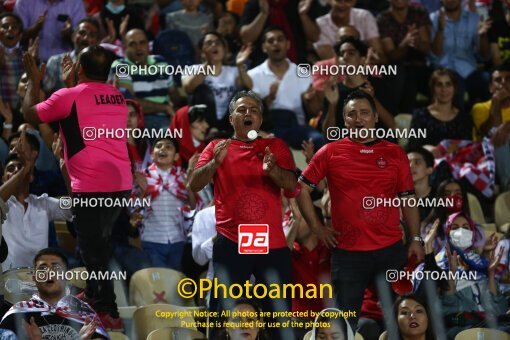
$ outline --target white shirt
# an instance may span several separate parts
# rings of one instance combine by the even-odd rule
[[[376,20],[372,14],[367,10],[356,8],[351,8],[350,14],[349,25],[353,26],[360,32],[360,41],[367,41],[371,39],[379,37],[379,32]],[[337,40],[337,34],[339,27],[333,22],[330,12],[316,19],[316,23],[321,28],[321,33],[318,41],[314,44],[314,48],[317,48],[323,45],[329,45],[333,46]]]
[[[30,194],[25,200],[28,204],[26,212],[24,206],[17,200],[15,196],[11,196],[7,202],[9,209],[6,220],[2,226],[3,232],[3,236],[8,246],[8,256],[6,260],[2,265],[3,270],[20,267],[32,267],[34,257],[39,250],[48,247],[48,236],[49,222],[56,220],[72,220],[72,211],[69,209],[64,209],[60,208],[58,199],[50,197],[46,194],[39,196]]]
[[[307,91],[312,83],[311,77],[298,77],[297,72],[297,65],[286,59],[289,64],[288,69],[281,80],[277,91],[276,96],[269,109],[283,109],[292,111],[296,114],[297,120],[300,125],[305,125],[305,113],[302,107],[301,94]],[[269,91],[271,84],[278,80],[277,76],[271,71],[268,65],[268,59],[264,63],[248,71],[248,74],[251,78],[253,82],[253,91],[263,98],[269,95]]]
[[[195,215],[192,232],[192,256],[196,263],[200,265],[205,265],[209,260],[209,265],[207,274],[207,278],[212,280],[214,276],[212,260],[213,250],[213,238],[216,234],[216,229],[215,206],[211,206],[200,211]]]
[[[237,91],[236,83],[236,79],[240,76],[237,67],[223,65],[221,68],[221,73],[216,76],[208,75],[205,77],[204,84],[210,88],[214,95],[216,106],[216,113],[217,119],[221,120],[226,114],[228,110],[228,106],[231,99]],[[197,74],[201,65],[193,65],[192,71]]]
[[[153,200],[151,200],[150,211],[143,219],[143,230],[141,236],[142,241],[165,244],[172,243],[183,242],[187,240],[183,229],[181,208],[185,203],[165,189],[160,194]],[[165,183],[170,175],[170,170],[162,170],[157,167],[157,171]]]

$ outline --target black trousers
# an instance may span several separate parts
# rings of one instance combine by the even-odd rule
[[[356,312],[356,317],[347,319],[355,331],[359,317],[365,289],[375,280],[386,281],[386,270],[401,270],[407,262],[407,251],[402,242],[400,241],[385,248],[373,251],[347,251],[339,249],[333,250],[331,257],[332,282],[334,287],[336,303],[338,308],[345,312],[351,311]]]
[[[82,204],[73,207],[75,218],[75,222],[77,237],[77,243],[80,249],[82,260],[88,272],[93,273],[106,272],[110,269],[108,265],[112,256],[112,248],[111,237],[114,224],[120,214],[122,207],[88,206]],[[118,313],[112,281],[106,280],[88,280],[86,286],[85,293],[87,297],[95,300],[94,309],[98,312],[107,312],[113,317],[118,318]],[[94,197],[129,198],[129,191],[120,191],[122,192],[104,193],[74,193],[72,198],[90,198]]]
[[[289,248],[270,249],[269,254],[239,254],[238,249],[238,244],[233,242],[220,234],[218,234],[213,247],[213,257],[214,277],[218,279],[218,284],[225,284],[227,288],[234,284],[239,284],[243,287],[247,280],[250,280],[251,274],[255,276],[256,284],[262,284],[266,286],[268,291],[271,290],[271,284],[278,284],[283,292],[283,284],[287,284],[291,283],[291,253]],[[257,301],[263,312],[287,312],[291,311],[291,296],[282,297],[274,299],[269,298],[268,294],[265,298]],[[221,290],[219,290],[221,296],[215,297],[211,290],[211,295],[209,307],[210,311],[218,311],[220,316],[222,310],[231,310],[235,300],[231,298],[223,299]],[[272,328],[266,327],[266,331],[269,335],[269,339],[283,339],[281,340],[293,339],[293,333],[291,327],[283,328]],[[278,322],[282,323],[291,319],[283,318],[276,319],[267,319],[263,320],[269,325],[269,323]],[[214,339],[218,329],[214,328],[211,331],[210,338]],[[263,290],[257,290],[258,293]]]

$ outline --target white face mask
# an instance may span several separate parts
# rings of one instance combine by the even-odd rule
[[[473,231],[462,228],[460,228],[450,232],[450,239],[453,245],[463,250],[464,250],[472,246]]]

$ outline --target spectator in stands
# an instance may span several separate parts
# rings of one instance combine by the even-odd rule
[[[469,203],[466,191],[459,181],[452,179],[447,179],[440,183],[437,189],[436,197],[437,201],[447,199],[453,200],[453,206],[438,205],[432,209],[431,214],[422,222],[420,232],[423,238],[428,234],[432,227],[434,222],[439,218],[439,227],[433,243],[434,254],[436,254],[443,248],[446,243],[445,231],[446,227],[446,221],[449,215],[456,212],[462,212],[467,215],[469,214]],[[485,234],[481,225],[475,221],[475,234],[474,247],[478,253],[482,253],[486,240]]]
[[[492,97],[489,101],[475,104],[472,110],[472,116],[474,124],[474,138],[479,141],[494,128],[491,140],[495,148],[496,174],[502,191],[510,190],[510,154],[508,151],[510,143],[510,61],[499,65],[494,68],[491,77],[490,90]]]
[[[346,319],[341,316],[342,311],[338,309],[334,308],[329,308],[322,311],[317,315],[312,332],[311,340],[332,339],[354,340],[354,333],[349,323]],[[326,314],[327,312],[334,313],[340,316],[338,317],[333,317]]]
[[[74,31],[72,37],[74,48],[74,50],[69,53],[67,52],[51,56],[48,60],[43,80],[43,89],[48,97],[50,95],[54,92],[66,86],[62,80],[61,65],[62,60],[65,55],[69,55],[72,61],[76,62],[79,54],[84,48],[98,43],[99,35],[99,27],[97,21],[89,17],[87,17],[79,22]]]
[[[407,154],[410,164],[411,172],[413,179],[414,186],[417,198],[426,202],[426,200],[432,200],[435,196],[434,190],[430,184],[430,176],[433,172],[434,168],[434,155],[424,148],[416,148],[414,149],[408,149]],[[420,221],[424,221],[425,219],[430,213],[433,208],[429,205],[421,205],[419,207]]]
[[[455,72],[457,80],[456,105],[463,105],[465,91],[468,92],[470,101],[487,100],[490,96],[487,90],[489,81],[489,75],[477,69],[476,53],[480,52],[482,57],[487,58],[490,51],[487,34],[490,24],[485,21],[481,22],[477,13],[466,10],[461,7],[461,0],[445,0],[441,9],[431,14],[432,30],[431,60],[433,68],[447,68]]]
[[[357,0],[328,0],[331,9],[329,13],[316,19],[316,23],[320,28],[320,37],[314,44],[314,48],[321,59],[331,58],[335,55],[335,51],[334,47],[337,40],[337,32],[340,27],[348,25],[354,26],[360,32],[360,40],[364,42],[378,54],[379,59],[379,63],[385,63],[386,59],[382,46],[375,17],[369,11],[362,9],[354,8]]]
[[[2,319],[0,327],[14,331],[20,338],[35,339],[64,338],[69,339],[109,339],[109,335],[103,327],[94,310],[86,303],[71,295],[66,294],[66,287],[67,281],[62,280],[63,274],[68,268],[67,260],[63,254],[54,248],[40,249],[33,259],[33,266],[36,271],[46,271],[46,277],[39,275],[34,275],[36,285],[38,293],[28,301],[21,301],[12,306]]]
[[[174,108],[171,99],[175,101],[178,97],[172,75],[166,74],[164,72],[155,74],[143,73],[130,74],[128,70],[120,66],[120,71],[117,70],[118,65],[137,65],[144,66],[157,65],[164,68],[167,64],[163,57],[155,55],[149,55],[149,44],[146,33],[138,28],[128,31],[124,39],[124,45],[126,58],[115,60],[112,64],[109,78],[109,82],[113,82],[115,77],[118,77],[118,86],[127,90],[137,101],[142,107],[144,114],[144,124],[147,129],[166,129],[170,123],[170,119],[174,114]],[[116,72],[120,72],[123,74],[116,74]]]
[[[474,223],[465,213],[457,212],[448,217],[445,233],[448,245],[443,248],[436,258],[439,267],[444,270],[450,270],[453,274],[457,272],[469,274],[456,280],[451,279],[453,275],[448,276],[448,289],[441,294],[442,310],[445,317],[448,338],[454,338],[456,334],[465,329],[470,328],[487,318],[490,323],[490,318],[505,314],[508,308],[508,304],[505,298],[499,292],[495,274],[502,255],[502,250],[497,254],[493,251],[490,257],[485,258],[474,251],[475,229]]]
[[[374,88],[367,76],[358,74],[344,76],[342,82],[337,85],[334,77],[327,81],[325,87],[325,95],[327,103],[324,110],[326,114],[322,123],[322,130],[326,132],[329,127],[344,127],[344,114],[342,106],[337,104],[343,102],[348,95],[356,90],[360,90],[370,95],[375,102],[380,121],[386,128],[395,128],[395,122],[392,115],[380,102],[376,97]],[[366,63],[367,53],[367,46],[357,39],[352,37],[345,37],[339,43],[335,45],[335,50],[338,54],[338,63],[341,65],[352,65],[357,67]]]
[[[93,16],[99,22],[99,35],[104,43],[115,43],[123,38],[126,32],[133,29],[144,29],[144,22],[140,12],[136,10],[133,6],[126,4],[127,0],[108,0],[98,13]]]
[[[203,105],[196,105],[192,106],[185,106],[177,111],[172,120],[170,127],[172,131],[178,130],[182,131],[182,138],[177,139],[179,146],[179,154],[183,161],[187,164],[194,154],[202,152],[206,145],[205,142],[209,126],[207,122],[207,106]]]
[[[7,218],[2,227],[4,236],[9,249],[9,254],[3,265],[4,270],[20,267],[29,267],[35,254],[40,250],[48,246],[48,223],[55,220],[72,220],[72,210],[61,208],[58,199],[50,197],[46,194],[38,196],[29,193],[29,185],[33,178],[34,166],[39,150],[39,142],[33,135],[23,132],[18,140],[15,154],[10,155],[4,171],[2,180],[4,184],[0,188],[0,196],[7,204],[9,211]]]
[[[461,106],[456,105],[454,99],[458,86],[454,73],[447,69],[437,69],[432,74],[429,83],[430,91],[432,96],[430,105],[414,110],[410,128],[413,129],[426,129],[426,138],[413,138],[409,140],[409,147],[413,148],[422,146],[434,153],[435,147],[444,139],[454,139],[471,140],[472,121]]]
[[[64,58],[64,81],[70,88],[58,90],[47,101],[37,104],[42,74],[31,56],[26,54],[24,58],[25,69],[29,78],[27,94],[23,103],[23,113],[28,122],[35,124],[43,122],[63,121],[68,122],[60,131],[60,135],[65,145],[63,169],[67,172],[71,180],[71,189],[74,197],[103,199],[107,197],[123,201],[128,197],[132,187],[132,173],[125,138],[109,138],[103,135],[91,140],[86,128],[108,127],[112,129],[125,129],[127,125],[127,110],[124,98],[118,90],[106,83],[112,62],[110,52],[99,46],[90,46],[81,51],[78,64],[73,64],[70,58]],[[88,271],[106,271],[111,253],[110,238],[114,223],[121,209],[119,205],[112,206],[79,204],[73,207],[77,234],[77,241],[83,261]],[[112,282],[107,280],[89,280],[85,291],[82,297],[92,302],[106,327],[121,330],[123,326],[118,314]],[[74,84],[74,79],[78,79],[78,85]]]
[[[222,35],[227,43],[229,53],[227,55],[227,64],[235,64],[235,57],[241,48],[242,44],[240,40],[239,31],[240,33],[239,24],[240,18],[236,13],[227,11],[221,14],[217,24],[216,31]]]
[[[261,49],[263,35],[262,34],[268,27],[277,25],[282,28],[290,44],[289,48],[286,55],[293,63],[299,63],[306,62],[307,58],[307,41],[316,42],[320,34],[320,29],[314,18],[310,16],[310,10],[312,6],[312,1],[302,0],[289,0],[285,1],[269,0],[249,0],[244,8],[240,23],[240,33],[242,44],[253,44],[255,48],[253,55],[251,57],[252,62],[252,67],[258,65],[264,61],[264,56]]]
[[[152,150],[152,164],[146,169],[146,183],[142,186],[140,196],[144,197],[150,196],[151,200],[150,208],[145,211],[142,223],[143,229],[141,237],[143,250],[147,253],[151,260],[153,267],[164,267],[181,271],[181,262],[186,238],[181,221],[182,216],[181,209],[184,204],[189,204],[193,210],[196,204],[194,193],[187,189],[187,178],[182,168],[174,163],[179,160],[178,144],[175,139],[164,138],[155,140]]]
[[[405,153],[398,145],[374,138],[344,138],[336,142],[327,144],[314,155],[310,163],[300,176],[301,191],[297,197],[300,211],[310,228],[323,243],[334,249],[331,260],[332,268],[332,281],[335,289],[337,307],[344,311],[352,311],[359,315],[365,289],[371,281],[389,269],[400,270],[410,256],[416,256],[420,262],[423,258],[422,240],[419,233],[419,215],[417,207],[374,207],[374,209],[364,209],[367,196],[401,197],[414,198],[414,187],[408,159]],[[348,96],[344,102],[344,112],[345,126],[352,131],[359,129],[374,129],[378,116],[376,106],[372,96],[362,91],[355,91]],[[327,178],[331,201],[332,222],[330,227],[323,227],[313,209],[310,193],[323,178]],[[400,228],[400,213],[409,228],[409,234],[412,240],[407,251],[402,242],[402,232]],[[355,330],[358,317],[348,319]],[[373,187],[374,182],[378,183],[377,188]]]
[[[83,1],[79,0],[58,1],[54,0],[17,0],[13,11],[21,18],[25,29],[23,39],[34,39],[39,36],[40,47],[38,56],[42,62],[46,62],[51,56],[71,51],[71,38],[73,27],[86,16]]]
[[[182,2],[184,9],[166,14],[166,28],[177,30],[184,32],[188,35],[192,42],[193,46],[197,46],[204,33],[213,30],[213,18],[211,14],[207,14],[199,11],[201,0],[182,0]]]
[[[192,236],[192,254],[193,258],[197,264],[202,265],[209,263],[208,272],[207,270],[206,278],[212,280],[214,276],[212,257],[213,253],[213,246],[216,235],[216,227],[215,206],[213,205],[197,212],[193,221]]]
[[[395,302],[393,310],[394,310],[394,315],[397,321],[400,337],[399,339],[414,340],[433,340],[437,338],[434,335],[433,328],[430,322],[429,314],[431,315],[425,300],[415,295],[409,295],[407,296],[399,296]]]
[[[291,279],[291,255],[286,243],[282,227],[281,191],[295,192],[296,188],[295,166],[289,149],[280,138],[257,138],[253,140],[248,137],[248,132],[252,130],[258,131],[262,123],[263,104],[261,99],[253,92],[241,91],[232,98],[229,107],[231,124],[234,128],[233,139],[212,141],[201,154],[195,169],[191,172],[190,185],[192,191],[198,192],[214,178],[214,182],[217,229],[218,233],[214,244],[213,263],[215,276],[220,284],[245,283],[253,274],[258,282],[265,284],[282,284],[289,283]],[[263,223],[269,225],[268,236],[268,254],[255,257],[238,252],[238,227],[240,223]],[[265,297],[264,304],[264,312],[285,311],[290,310],[290,298],[269,299]],[[211,297],[210,310],[218,311],[231,307],[232,299],[222,299]],[[271,339],[288,339],[292,334],[289,328],[271,329]]]
[[[128,138],[127,142],[129,155],[134,171],[142,171],[147,168],[151,161],[150,157],[151,153],[149,141],[145,138],[134,138],[135,134],[128,134]],[[128,115],[127,128],[131,130],[139,129],[141,133],[144,129],[144,120],[142,108],[137,101],[130,99],[126,99],[126,103],[128,108]]]
[[[13,127],[13,119],[16,119],[16,128],[22,121],[22,117],[17,112],[19,108],[20,104],[19,98],[16,94],[16,90],[19,82],[24,71],[22,60],[22,51],[19,44],[23,31],[23,25],[21,19],[16,15],[12,13],[0,13],[0,75],[0,100],[4,104],[0,111],[3,117],[4,131],[10,131]],[[11,117],[6,117],[7,110],[11,110]]]
[[[233,307],[230,310],[229,316],[226,321],[232,326],[221,329],[217,336],[212,338],[216,340],[263,340],[274,339],[269,337],[265,328],[266,327],[259,327],[258,324],[264,324],[264,318],[261,314],[265,311],[258,304],[251,300],[243,298],[236,300]],[[234,326],[241,323],[244,325],[240,327]]]
[[[488,33],[488,37],[490,44],[490,48],[492,61],[493,65],[498,65],[504,62],[510,63],[510,1],[501,1],[501,5],[503,10],[503,18],[499,20],[494,22],[490,28]]]
[[[195,72],[188,76],[182,78],[183,87],[188,94],[193,94],[195,103],[206,104],[211,115],[210,105],[215,107],[216,116],[208,116],[207,120],[210,127],[222,129],[227,129],[230,125],[228,122],[228,104],[238,87],[251,89],[253,84],[251,79],[246,71],[245,63],[251,52],[251,46],[244,46],[239,52],[236,57],[236,66],[228,66],[224,64],[226,54],[227,44],[224,38],[218,32],[209,32],[203,36],[198,45],[200,51],[205,63],[201,65],[195,65]],[[214,74],[210,75],[198,71],[201,66],[214,66]],[[206,99],[206,98],[214,97],[214,103]]]
[[[422,92],[427,93],[426,86],[423,86],[429,78],[430,72],[426,64],[426,57],[430,50],[430,29],[431,23],[427,12],[419,7],[409,6],[409,0],[390,0],[390,9],[378,15],[377,22],[384,52],[390,63],[399,65],[398,70],[393,89],[394,101],[401,103],[397,106],[400,112],[410,112],[416,105],[416,97],[419,87]]]
[[[262,97],[275,127],[274,134],[278,137],[283,139],[291,146],[296,149],[300,149],[303,141],[312,138],[314,145],[318,149],[325,144],[324,136],[307,124],[307,115],[314,115],[310,108],[311,99],[306,94],[311,88],[311,77],[300,77],[298,67],[286,57],[290,42],[283,29],[273,26],[266,29],[262,36],[262,48],[269,58],[263,63],[247,72],[253,82],[253,91]]]

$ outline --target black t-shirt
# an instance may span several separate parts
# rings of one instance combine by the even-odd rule
[[[79,339],[79,332],[83,325],[80,323],[53,314],[41,316],[41,312],[29,312],[25,313],[17,313],[7,316],[0,324],[0,328],[11,330],[17,335],[18,339],[26,339],[22,321],[30,322],[32,316],[42,333],[42,339],[61,340],[70,340]],[[95,333],[92,339],[107,339],[103,336],[101,334]]]
[[[498,45],[502,62],[510,62],[510,26],[506,20],[501,20],[494,23],[491,27],[488,33],[489,43],[495,43]]]

